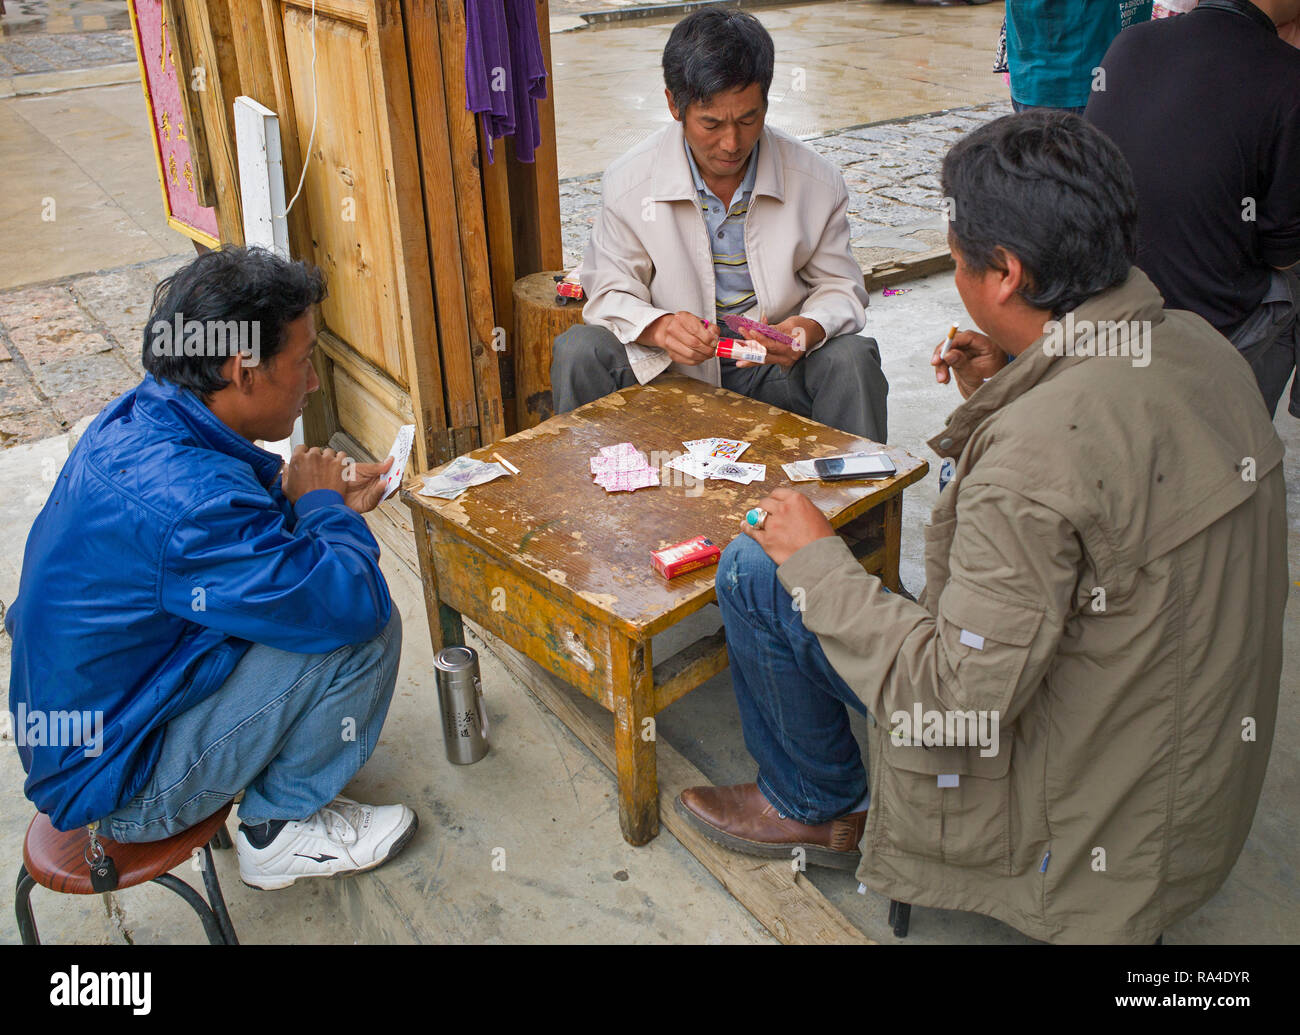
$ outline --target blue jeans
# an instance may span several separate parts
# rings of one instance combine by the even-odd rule
[[[303,820],[334,799],[360,769],[374,749],[394,691],[401,646],[401,620],[395,607],[388,625],[375,639],[322,654],[297,654],[254,643],[216,693],[167,723],[159,758],[148,781],[137,795],[103,820],[103,833],[117,842],[158,841],[189,828],[214,813],[243,789],[239,818],[250,825],[275,819]]]
[[[868,778],[857,742],[850,728],[846,704],[866,716],[865,706],[828,662],[816,636],[804,627],[801,613],[776,576],[777,567],[753,538],[741,533],[721,554],[716,582],[717,600],[724,618],[731,670],[746,747],[758,764],[757,784],[768,801],[784,814],[814,826],[844,815],[865,796]]]

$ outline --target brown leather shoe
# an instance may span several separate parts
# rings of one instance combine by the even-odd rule
[[[727,787],[702,786],[685,789],[675,802],[677,812],[710,840],[741,853],[770,858],[790,859],[794,848],[804,848],[806,862],[839,869],[855,870],[862,859],[858,846],[863,835],[867,811],[852,813],[818,825],[808,825],[789,817],[783,818],[763,795],[755,782]]]

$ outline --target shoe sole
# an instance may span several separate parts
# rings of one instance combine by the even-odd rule
[[[861,851],[841,852],[818,845],[806,843],[792,843],[774,844],[752,841],[732,835],[710,824],[692,811],[678,797],[675,801],[675,811],[695,829],[713,843],[743,854],[765,858],[788,860],[792,858],[791,851],[796,848],[804,849],[806,862],[826,868],[849,871],[855,871],[861,863]]]
[[[284,890],[300,880],[309,879],[334,879],[352,876],[373,870],[387,862],[397,855],[413,837],[419,825],[418,815],[412,811],[413,820],[409,827],[402,833],[383,857],[365,866],[349,870],[315,874],[297,874],[283,883],[253,884],[241,877],[239,882],[252,889],[262,891]]]

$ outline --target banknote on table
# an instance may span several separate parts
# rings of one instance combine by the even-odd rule
[[[438,474],[424,478],[424,486],[418,494],[438,498],[453,499],[461,493],[472,486],[489,482],[508,473],[504,467],[496,463],[489,463],[466,457],[458,457],[449,464]]]

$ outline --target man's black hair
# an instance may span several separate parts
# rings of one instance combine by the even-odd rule
[[[941,180],[956,246],[975,273],[1002,268],[994,251],[999,246],[1018,257],[1030,281],[1019,292],[1029,305],[1050,311],[1056,318],[1074,309],[1087,298],[1123,282],[1136,258],[1137,200],[1130,167],[1118,148],[1104,133],[1072,112],[1028,112],[1007,116],[981,126],[957,142],[943,159]]]
[[[168,348],[159,356],[155,325],[174,327],[178,316],[182,325],[195,320],[207,327],[214,322],[247,321],[246,327],[257,327],[261,364],[271,362],[283,346],[287,326],[325,298],[326,291],[323,271],[304,262],[286,260],[268,249],[227,246],[203,254],[156,285],[151,312],[143,333],[142,364],[156,379],[168,381],[207,397],[230,383],[220,375],[228,355],[184,355],[181,347]]]
[[[664,79],[680,118],[685,118],[687,106],[693,102],[704,102],[718,93],[758,82],[764,105],[773,76],[774,44],[768,32],[754,16],[739,10],[727,8],[705,8],[689,15],[675,25],[663,53]]]

